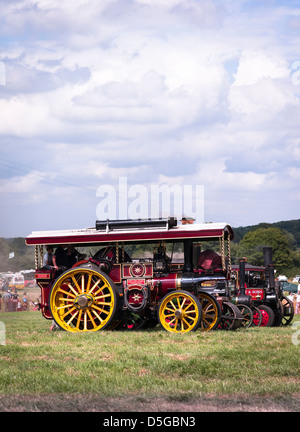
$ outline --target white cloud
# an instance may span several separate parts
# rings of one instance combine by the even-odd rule
[[[267,78],[272,80],[276,79],[289,77],[290,73],[288,62],[283,58],[279,56],[275,56],[262,52],[254,52],[244,51],[240,57],[238,69],[235,78],[235,84],[236,86],[257,84],[256,83],[260,80]]]
[[[299,105],[299,100],[294,95],[291,90],[291,86],[279,81],[267,79],[262,79],[256,84],[241,86],[232,86],[229,99],[232,112],[245,117],[247,122],[258,125],[272,120],[290,106],[297,108]]]
[[[44,104],[40,104],[40,97],[29,97],[27,98],[17,97],[9,100],[0,100],[0,110],[2,114],[0,120],[0,133],[4,135],[14,135],[17,137],[24,137],[33,136],[38,133],[39,135],[46,126],[47,129],[48,107]]]
[[[13,194],[28,194],[39,182],[38,173],[30,173],[26,175],[19,177],[12,177],[8,179],[0,179],[0,195]]]
[[[300,58],[297,22],[290,28],[288,23],[299,16],[299,8],[234,1],[158,0],[88,0],[39,0],[4,2],[0,23],[1,48],[0,58],[7,66],[7,86],[0,86],[0,128],[1,150],[4,158],[23,165],[24,171],[17,177],[14,169],[4,171],[0,185],[10,188],[13,194],[28,194],[28,200],[37,201],[44,191],[45,183],[34,174],[40,171],[50,176],[48,200],[53,206],[51,212],[56,221],[63,217],[59,209],[63,207],[66,220],[76,217],[85,225],[82,205],[77,198],[69,211],[62,196],[67,195],[69,202],[80,193],[86,208],[93,211],[97,203],[93,191],[102,183],[116,183],[119,176],[128,176],[129,183],[205,184],[207,211],[220,221],[223,213],[233,213],[239,224],[256,223],[266,210],[266,219],[274,220],[274,211],[268,211],[266,191],[271,195],[269,203],[273,204],[275,190],[286,197],[293,196],[297,191],[299,152],[299,130],[298,126],[300,87],[292,84],[290,64]],[[246,212],[239,207],[240,200],[262,208],[261,212]],[[290,207],[281,207],[281,219],[290,219]],[[36,208],[35,213],[40,220],[43,210]],[[11,230],[8,217],[3,230]],[[9,205],[14,208],[13,200],[9,200]]]

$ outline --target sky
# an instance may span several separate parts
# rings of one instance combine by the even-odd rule
[[[300,1],[184,0],[0,0],[0,237],[26,236],[37,230],[73,229],[94,226],[96,219],[106,219],[103,190],[108,184],[118,198],[120,179],[126,179],[129,191],[125,203],[134,207],[134,191],[143,189],[147,195],[152,185],[183,188],[202,186],[204,191],[202,222],[228,222],[234,227],[300,218]],[[156,210],[159,217],[167,210],[162,202]]]

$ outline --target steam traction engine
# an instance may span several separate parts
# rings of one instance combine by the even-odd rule
[[[288,325],[292,321],[294,314],[294,309],[293,304],[284,294],[280,282],[275,281],[274,270],[274,266],[272,262],[272,247],[263,247],[264,262],[264,266],[254,266],[247,263],[245,259],[240,260],[239,268],[233,266],[233,271],[237,275],[236,280],[237,284],[234,295],[231,299],[232,302],[238,305],[242,303],[253,311],[253,321],[254,325],[265,326],[271,326]]]
[[[181,333],[196,330],[199,326],[203,332],[217,328],[222,324],[224,305],[228,304],[228,282],[230,274],[230,241],[233,237],[233,232],[230,226],[224,223],[177,225],[176,217],[164,219],[111,221],[96,221],[96,227],[78,230],[34,232],[26,238],[26,244],[35,246],[36,269],[35,278],[41,289],[41,310],[44,317],[55,321],[64,330],[72,332],[84,332],[115,328],[119,326],[134,328],[160,323],[162,327],[168,331]],[[43,245],[61,246],[72,245],[76,247],[98,246],[99,250],[92,257],[79,260],[70,268],[57,270],[42,268]],[[152,255],[132,260],[126,250],[134,246],[143,246]],[[206,241],[217,241],[220,246],[220,254],[202,248]],[[181,262],[173,259],[174,246],[180,242],[183,258]]]

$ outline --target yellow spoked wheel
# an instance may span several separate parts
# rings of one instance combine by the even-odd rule
[[[158,311],[158,318],[160,323],[164,329],[170,332],[183,333],[196,330],[200,324],[201,318],[201,305],[197,298],[192,294],[185,291],[175,291],[165,296],[161,301]]]
[[[199,292],[198,296],[202,309],[201,331],[209,331],[214,329],[218,327],[221,317],[221,309],[216,299],[211,295],[203,292]]]
[[[108,276],[100,271],[90,268],[83,268],[77,267],[63,273],[55,282],[51,290],[49,302],[52,315],[56,323],[63,329],[70,332],[80,332],[95,331],[103,329],[110,325],[116,312],[118,299],[114,284]]]

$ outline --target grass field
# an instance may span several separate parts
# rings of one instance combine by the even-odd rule
[[[203,333],[199,331],[186,334],[170,334],[158,327],[152,330],[134,332],[106,331],[87,334],[71,334],[63,331],[49,332],[51,321],[45,320],[38,311],[0,313],[0,319],[5,330],[5,345],[0,345],[0,411],[15,411],[125,411],[210,410],[299,411],[300,404],[299,379],[299,346],[293,343],[292,336],[300,327],[261,328],[239,329],[235,332],[217,331]],[[300,320],[300,315],[296,315],[293,322]]]

